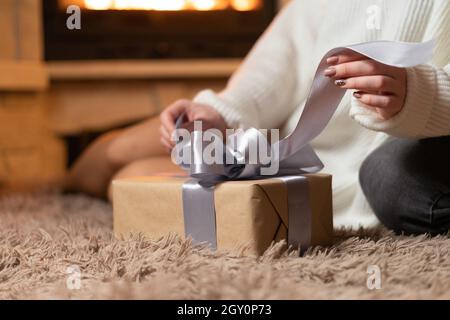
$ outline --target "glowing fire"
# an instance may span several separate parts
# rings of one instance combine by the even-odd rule
[[[248,11],[260,8],[262,0],[83,0],[84,8],[92,10],[158,10],[167,11],[190,10],[218,10],[231,9],[241,11]]]

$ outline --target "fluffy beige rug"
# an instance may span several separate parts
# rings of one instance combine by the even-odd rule
[[[450,298],[450,237],[442,236],[430,239],[426,237],[396,237],[383,230],[338,231],[333,248],[311,250],[304,259],[284,254],[279,244],[274,246],[261,258],[243,257],[237,252],[212,253],[206,249],[192,248],[188,242],[169,235],[163,239],[151,240],[138,235],[120,241],[113,237],[111,207],[106,203],[83,196],[63,195],[56,193],[43,193],[26,196],[11,196],[0,200],[0,298],[7,299],[34,298],[129,299],[313,299],[420,298]],[[378,265],[381,271],[381,290],[369,290],[366,285],[368,265]]]

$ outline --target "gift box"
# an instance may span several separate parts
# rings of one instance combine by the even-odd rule
[[[233,250],[245,246],[245,253],[261,255],[271,244],[287,238],[289,221],[288,208],[288,189],[286,184],[278,178],[269,179],[229,181],[217,185],[214,189],[214,200],[216,224],[217,249]],[[114,228],[116,236],[124,236],[138,232],[155,239],[173,233],[185,236],[185,230],[183,208],[182,186],[190,177],[151,176],[114,180],[113,185]],[[331,176],[326,174],[309,174],[303,176],[307,179],[310,214],[309,225],[300,226],[299,233],[308,232],[310,238],[308,243],[312,246],[326,246],[331,244],[333,231],[332,214],[332,199]]]

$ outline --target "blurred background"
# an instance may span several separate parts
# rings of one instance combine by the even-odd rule
[[[220,90],[279,9],[288,1],[276,0],[0,0],[0,191],[19,189],[61,177],[73,161],[94,138],[106,131],[126,126],[158,114],[167,105],[180,98],[191,98],[200,90],[206,88]],[[67,13],[67,7],[75,5],[81,9],[81,29],[68,29],[66,22],[73,12]]]

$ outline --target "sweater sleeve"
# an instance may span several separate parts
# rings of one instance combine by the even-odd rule
[[[251,127],[266,128],[273,128],[283,123],[288,117],[294,107],[288,108],[293,101],[296,89],[296,51],[293,44],[292,25],[298,12],[296,8],[301,1],[291,1],[278,15],[256,44],[237,71],[233,75],[224,91],[217,93],[209,89],[199,92],[193,102],[210,105],[220,113],[231,128],[247,128]]]
[[[383,120],[378,117],[377,113],[356,99],[352,98],[352,105],[350,113],[351,117],[363,126],[372,130],[384,132],[393,136],[408,138],[424,138],[450,135],[450,64],[443,68],[438,68],[431,65],[423,65],[416,67],[407,69],[407,94],[404,107],[401,112],[391,119]]]

